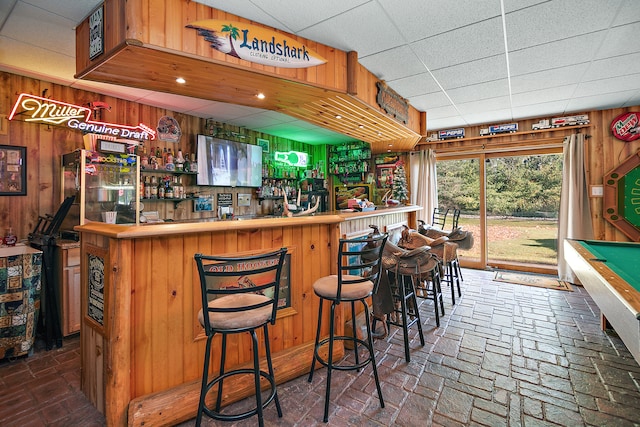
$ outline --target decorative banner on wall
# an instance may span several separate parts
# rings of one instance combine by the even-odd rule
[[[211,44],[212,48],[231,56],[259,64],[284,68],[306,68],[321,65],[327,62],[323,57],[296,40],[262,27],[241,22],[217,20],[212,20],[197,21],[185,26],[196,30],[198,34]]]
[[[388,114],[405,124],[408,122],[408,114],[409,106],[408,102],[397,93],[390,88],[383,82],[377,82],[378,91],[377,100],[378,105]]]
[[[136,126],[131,126],[94,121],[90,120],[92,112],[91,108],[67,103],[23,93],[18,98],[9,116],[9,120],[18,119],[28,122],[60,126],[64,126],[87,133],[91,133],[114,136],[115,137],[136,140],[155,140],[156,132],[148,126],[141,123]]]
[[[627,142],[629,142],[640,138],[640,122],[639,113],[633,112],[624,113],[615,118],[612,122],[610,128],[613,135],[618,139]]]
[[[182,134],[181,129],[177,121],[172,117],[168,116],[164,116],[159,119],[157,130],[157,135],[159,140],[169,142],[178,143]]]

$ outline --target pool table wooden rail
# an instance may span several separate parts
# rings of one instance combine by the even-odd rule
[[[603,330],[607,320],[615,330],[638,363],[640,364],[640,292],[624,280],[602,261],[598,259],[585,248],[577,240],[567,239],[564,243],[566,260],[584,287],[601,311]]]

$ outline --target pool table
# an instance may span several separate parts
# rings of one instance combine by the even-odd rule
[[[600,309],[603,318],[602,327],[606,326],[605,320],[609,322],[636,360],[640,365],[640,243],[610,242],[606,241],[566,239],[564,245],[566,260],[586,290]]]

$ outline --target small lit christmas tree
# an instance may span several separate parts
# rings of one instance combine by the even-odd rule
[[[396,168],[394,172],[393,184],[392,191],[392,198],[396,200],[401,203],[403,203],[408,200],[408,191],[406,173],[403,162],[400,161],[396,163]]]

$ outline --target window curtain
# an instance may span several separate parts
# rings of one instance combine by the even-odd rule
[[[421,211],[416,212],[416,218],[423,221],[427,224],[431,224],[431,214],[434,208],[438,206],[437,183],[436,156],[435,151],[430,149],[411,152],[410,160],[411,174],[411,188],[410,199],[411,203],[423,207]]]
[[[564,242],[565,238],[586,239],[593,239],[592,219],[590,209],[585,168],[585,138],[583,134],[575,134],[565,138],[563,145],[563,167],[558,230],[558,279],[577,284],[577,279],[573,271],[566,262],[564,255]]]

